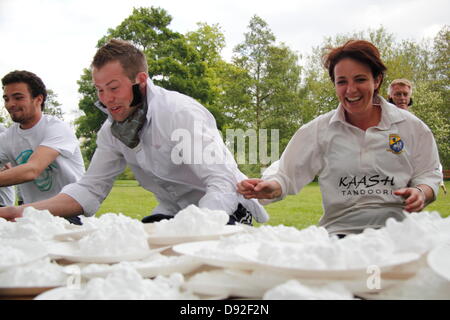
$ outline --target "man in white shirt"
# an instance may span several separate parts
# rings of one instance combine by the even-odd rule
[[[3,187],[1,188],[0,189],[0,207],[9,206],[10,206],[14,205],[15,201],[15,192],[14,187]],[[0,126],[0,133],[1,133],[7,130],[6,129],[1,123]],[[4,166],[8,165],[6,162]],[[3,167],[2,170],[4,169]]]
[[[65,185],[75,182],[84,174],[84,165],[78,141],[72,129],[65,123],[55,117],[43,114],[44,105],[47,95],[45,86],[41,79],[32,72],[24,71],[13,71],[2,78],[3,96],[5,107],[9,113],[14,124],[0,135],[0,161],[4,163],[11,162],[12,168],[0,172],[0,187],[20,185],[20,192],[25,204],[50,198],[58,194]],[[68,221],[80,224],[79,217],[74,217]]]
[[[65,217],[83,213],[87,216],[93,216],[112,188],[115,179],[128,164],[142,187],[154,193],[159,203],[150,216],[143,219],[143,222],[152,222],[172,217],[178,212],[191,204],[210,209],[226,211],[230,216],[230,224],[238,222],[251,224],[253,216],[258,222],[268,221],[268,215],[262,206],[254,199],[248,200],[236,193],[235,184],[246,177],[238,169],[237,165],[224,143],[217,129],[215,120],[209,111],[193,99],[177,92],[169,91],[154,85],[148,76],[148,69],[145,55],[139,50],[125,41],[112,40],[97,51],[92,64],[93,81],[99,98],[97,107],[109,115],[97,136],[97,148],[86,173],[79,182],[66,186],[60,194],[48,200],[30,204],[38,209],[48,209],[52,214]],[[0,215],[10,219],[20,216],[23,209],[19,207],[0,211]]]

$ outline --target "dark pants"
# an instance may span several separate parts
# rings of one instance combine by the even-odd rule
[[[227,224],[229,225],[233,225],[237,223],[247,224],[248,225],[252,225],[252,216],[250,212],[241,204],[239,203],[237,210],[231,215]],[[160,221],[166,219],[171,219],[174,217],[173,216],[162,214],[153,214],[151,215],[143,218],[142,221],[144,223],[151,223]]]
[[[82,224],[81,220],[79,216],[73,216],[75,217],[70,217],[64,218],[67,220],[72,224],[77,225],[82,225]]]

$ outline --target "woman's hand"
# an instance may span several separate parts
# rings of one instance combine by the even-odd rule
[[[273,199],[279,197],[282,193],[281,186],[278,182],[274,181],[265,181],[261,179],[247,179],[242,181],[237,184],[237,191],[245,197],[243,198],[249,199],[253,198],[260,199]]]
[[[410,212],[418,212],[422,210],[426,206],[428,199],[432,198],[433,192],[428,186],[421,185],[419,188],[415,187],[404,188],[394,191],[394,194],[402,197],[405,199],[404,203],[405,205],[404,210]],[[431,192],[431,197],[430,194],[430,190]]]

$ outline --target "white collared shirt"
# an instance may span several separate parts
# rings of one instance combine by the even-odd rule
[[[172,215],[191,204],[211,209],[223,210],[232,215],[240,202],[253,214],[257,221],[264,222],[268,220],[268,216],[264,208],[255,200],[246,200],[236,192],[236,184],[247,177],[238,170],[237,165],[224,143],[217,129],[215,119],[207,109],[193,99],[185,95],[156,86],[148,79],[146,96],[148,105],[147,120],[140,132],[140,144],[131,150],[112,135],[110,129],[112,122],[110,116],[104,123],[98,134],[96,150],[85,176],[78,182],[65,187],[62,192],[70,196],[79,202],[87,216],[95,214],[101,203],[111,190],[115,177],[124,171],[126,164],[130,167],[141,186],[155,195],[160,203],[152,212]],[[212,154],[224,156],[227,161],[210,162],[207,156]],[[188,134],[191,143],[184,139],[179,139],[182,134]],[[188,143],[192,148],[184,148]],[[181,161],[182,157],[186,157],[186,161]]]
[[[404,218],[402,198],[392,193],[400,188],[425,184],[432,188],[436,197],[442,174],[439,170],[439,159],[437,147],[431,131],[422,121],[408,111],[400,109],[382,99],[381,107],[382,111],[380,123],[364,131],[345,121],[344,109],[341,105],[336,109],[313,120],[300,128],[290,141],[279,162],[263,174],[263,179],[278,181],[282,188],[282,196],[277,199],[260,201],[265,204],[282,199],[288,194],[296,194],[317,175],[320,183],[324,213],[320,220],[319,225],[326,227],[330,233],[348,233],[359,232],[366,228],[377,228],[383,226],[387,218],[393,217],[399,220]]]

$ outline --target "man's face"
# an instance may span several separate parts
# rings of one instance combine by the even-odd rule
[[[400,84],[394,84],[391,89],[391,93],[390,97],[393,101],[396,106],[403,109],[408,110],[410,101],[411,99],[411,90],[408,86]]]
[[[134,109],[130,105],[133,99],[132,82],[125,74],[122,66],[119,61],[112,61],[98,69],[94,67],[92,72],[94,84],[97,90],[97,94],[99,99],[107,108],[112,117],[116,121],[121,122],[125,120],[133,113]]]
[[[41,106],[43,99],[42,95],[38,95],[37,97],[33,98],[27,84],[22,82],[5,84],[3,96],[5,107],[9,113],[13,121],[20,124],[21,129],[28,129],[34,126],[38,122],[42,115]]]

